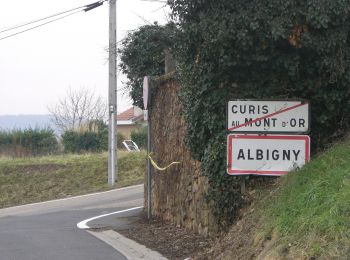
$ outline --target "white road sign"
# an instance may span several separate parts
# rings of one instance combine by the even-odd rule
[[[149,80],[147,76],[144,77],[143,86],[143,100],[144,110],[147,110],[149,94]]]
[[[227,129],[232,132],[262,132],[269,133],[267,132],[284,133],[305,133],[309,131],[309,103],[302,101],[267,101],[245,100],[228,101],[227,124]]]
[[[309,161],[310,155],[310,137],[306,135],[253,135],[231,134],[228,135],[227,154],[227,173],[231,175],[247,175],[251,174],[260,175],[271,175],[278,176],[283,175],[296,168],[302,167],[305,163]]]

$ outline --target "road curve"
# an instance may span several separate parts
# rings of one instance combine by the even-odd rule
[[[64,199],[26,205],[15,207],[0,209],[0,259],[3,260],[57,260],[73,260],[126,259],[122,254],[85,231],[80,229],[76,226],[79,221],[90,218],[94,216],[101,215],[133,207],[137,207],[143,204],[143,185],[135,186],[98,193]]]

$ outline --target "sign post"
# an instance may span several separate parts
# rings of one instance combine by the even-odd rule
[[[147,76],[144,77],[143,86],[143,97],[144,113],[144,120],[147,121],[148,121],[148,104],[149,88],[149,80]]]
[[[147,135],[147,154],[149,155],[151,152],[151,121],[149,117],[147,107],[148,109],[149,98],[149,94],[150,90],[149,85],[149,79],[146,75],[144,78],[143,87],[143,95],[144,115],[144,121],[148,121],[147,128],[148,128]],[[151,183],[152,179],[151,172],[151,163],[150,158],[147,157],[147,214],[148,220],[150,220],[152,216],[151,207],[151,190],[152,186]]]

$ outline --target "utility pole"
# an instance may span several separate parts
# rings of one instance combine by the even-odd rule
[[[117,78],[116,74],[117,70],[117,52],[116,25],[117,27],[116,18],[116,0],[109,0],[109,110],[108,149],[109,156],[108,157],[108,183],[109,187],[113,187],[115,184],[115,180],[119,179],[118,178],[117,157],[117,148],[116,150],[117,136],[116,134],[117,130],[116,118],[117,106]]]

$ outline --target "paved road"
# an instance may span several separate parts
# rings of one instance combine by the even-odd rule
[[[124,189],[115,190],[97,194],[88,195],[66,199],[3,209],[0,210],[0,260],[7,260],[91,260],[107,260],[112,259],[114,260],[125,259],[123,255],[87,232],[77,228],[76,224],[85,219],[99,215],[139,206],[143,204],[143,186],[138,185]]]

